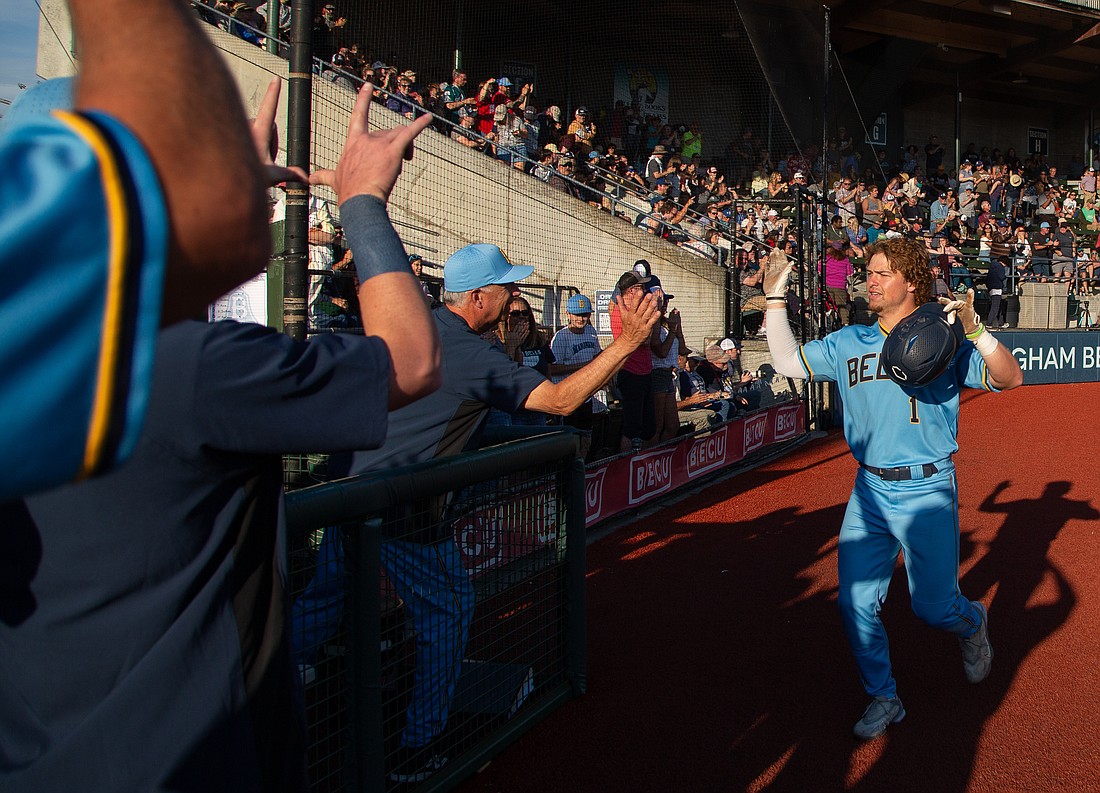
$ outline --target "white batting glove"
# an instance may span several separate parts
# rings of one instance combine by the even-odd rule
[[[777,299],[785,300],[790,273],[792,269],[792,265],[784,253],[777,248],[772,250],[764,264],[763,290],[767,300]]]
[[[992,334],[988,333],[980,318],[973,307],[974,297],[974,289],[968,289],[965,300],[949,300],[945,298],[939,298],[939,302],[944,306],[943,311],[948,314],[947,319],[948,323],[952,325],[957,315],[962,325],[967,339],[974,343],[977,350],[984,358],[994,353],[999,346],[999,342]]]
[[[942,305],[948,323],[953,324],[957,316],[967,337],[973,339],[983,331],[984,327],[978,314],[974,309],[974,289],[967,289],[966,297],[962,300],[958,299],[953,300],[943,297],[938,298],[938,302]]]

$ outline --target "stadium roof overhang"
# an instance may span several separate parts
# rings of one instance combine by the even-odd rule
[[[896,73],[892,89],[907,106],[940,97],[951,97],[957,85],[965,97],[1024,107],[1063,106],[1079,110],[1093,107],[1100,89],[1100,0],[1061,2],[1034,0],[828,0],[833,49],[848,75],[866,83],[878,69]]]

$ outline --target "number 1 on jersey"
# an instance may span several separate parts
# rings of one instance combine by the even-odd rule
[[[919,424],[920,420],[918,415],[917,402],[915,396],[911,396],[909,400],[911,409],[910,422],[912,424]]]

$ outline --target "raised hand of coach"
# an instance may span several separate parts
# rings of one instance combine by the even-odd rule
[[[251,131],[257,153],[264,168],[267,184],[273,186],[288,181],[298,181],[308,184],[308,176],[300,167],[284,167],[276,165],[274,161],[278,154],[278,134],[275,118],[281,91],[281,78],[274,76],[269,85],[252,122]]]
[[[660,312],[656,298],[653,294],[647,293],[636,302],[626,299],[617,299],[622,323],[622,337],[626,339],[636,347],[648,342],[651,337],[654,327],[660,319]]]
[[[413,140],[432,122],[432,116],[427,114],[407,125],[371,132],[369,128],[369,109],[372,97],[371,83],[367,83],[359,92],[356,103],[352,111],[345,145],[336,170],[322,169],[310,175],[310,184],[330,186],[334,189],[341,203],[357,195],[370,195],[386,203],[402,169],[403,160],[411,160],[413,155]]]

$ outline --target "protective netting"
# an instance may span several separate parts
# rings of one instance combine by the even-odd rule
[[[704,6],[685,13],[682,23],[654,28],[650,21],[658,6],[619,3],[588,10],[583,26],[561,18],[560,9],[549,4],[508,15],[508,36],[501,36],[499,6],[470,2],[442,8],[424,3],[337,3],[314,40],[317,63],[313,113],[313,166],[334,164],[360,77],[377,84],[372,127],[402,123],[400,115],[431,110],[439,116],[435,135],[425,132],[390,204],[391,214],[409,250],[423,256],[423,280],[437,296],[441,263],[456,249],[472,241],[498,243],[514,261],[533,265],[537,271],[523,286],[540,322],[552,331],[564,323],[564,301],[579,291],[603,307],[619,275],[639,258],[648,260],[680,307],[689,344],[701,348],[707,340],[743,332],[738,310],[758,293],[741,285],[770,247],[795,239],[792,180],[804,161],[789,124],[794,111],[779,104],[735,5]],[[340,329],[347,325],[349,267],[339,243],[339,219],[330,194],[315,192],[316,223],[334,232],[329,251],[311,245],[310,330]],[[509,106],[509,121],[530,123],[526,140],[511,138],[481,111],[466,134],[456,108],[440,102],[465,95],[474,109],[478,94]],[[456,94],[453,65],[460,62],[468,80]],[[606,333],[598,311],[594,324]]]
[[[794,139],[795,146],[814,164],[813,170],[820,181],[822,174],[822,151],[825,155],[826,183],[830,188],[840,175],[850,173],[857,178],[885,182],[883,162],[878,155],[880,151],[889,158],[884,123],[880,115],[898,82],[924,49],[911,43],[896,41],[874,53],[863,53],[860,61],[867,64],[865,70],[854,74],[845,71],[831,45],[831,28],[837,22],[820,3],[798,0],[780,5],[752,0],[742,0],[736,4],[768,88]]]

